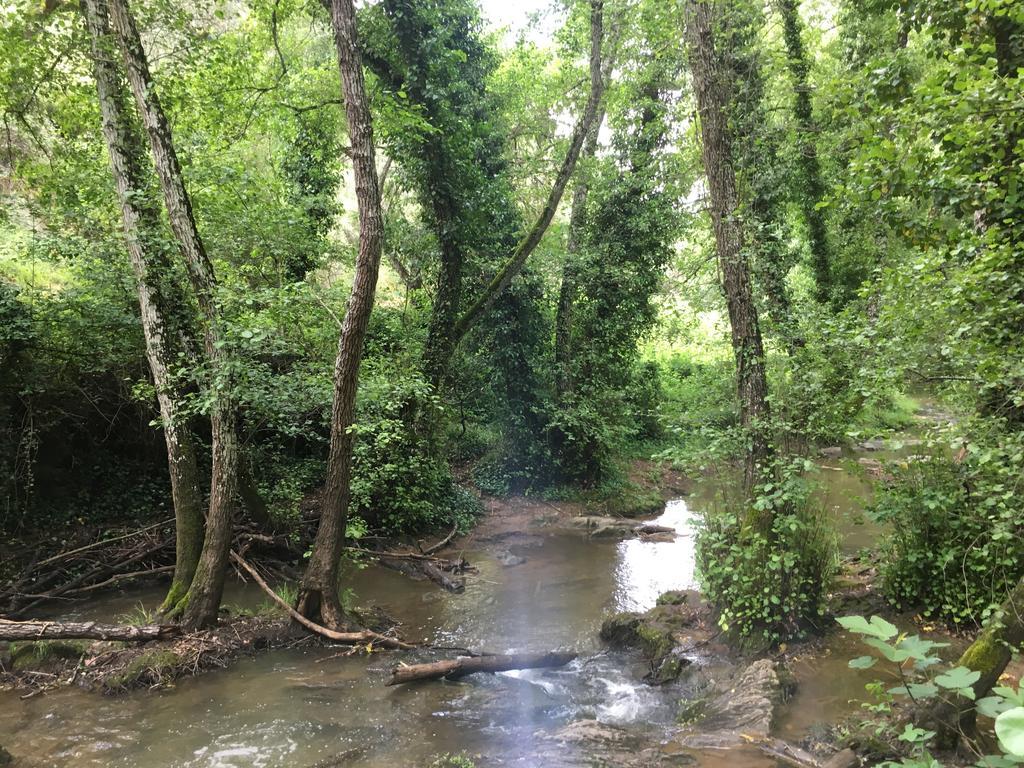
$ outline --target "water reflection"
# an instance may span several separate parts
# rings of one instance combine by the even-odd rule
[[[669,590],[697,589],[695,554],[694,515],[683,498],[668,502],[663,514],[650,523],[674,529],[675,535],[672,541],[646,541],[642,539],[629,539],[618,544],[616,570],[615,609],[621,611],[645,611],[654,606],[659,595]]]

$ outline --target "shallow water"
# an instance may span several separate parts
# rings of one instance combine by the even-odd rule
[[[438,752],[478,754],[482,765],[529,764],[545,734],[575,719],[591,719],[627,726],[657,742],[674,721],[678,700],[706,675],[698,665],[678,684],[655,689],[637,682],[645,668],[634,655],[605,653],[596,637],[603,616],[611,610],[649,608],[664,589],[693,587],[692,537],[682,536],[673,543],[591,541],[576,535],[551,534],[537,547],[512,548],[528,562],[508,569],[484,551],[464,553],[478,568],[462,594],[452,595],[385,569],[370,566],[349,576],[360,602],[377,604],[403,621],[403,634],[437,643],[499,652],[573,648],[582,658],[564,669],[475,676],[465,682],[386,688],[382,685],[396,656],[333,658],[335,649],[281,650],[236,663],[232,668],[181,681],[174,689],[107,698],[71,689],[22,700],[11,694],[0,694],[0,741],[15,754],[34,756],[45,765],[191,767],[306,766],[351,750],[344,766],[423,766]],[[110,618],[129,611],[140,602],[151,607],[161,596],[153,589],[65,610],[65,617]],[[263,600],[251,587],[233,584],[225,601],[253,607]],[[690,517],[684,501],[670,503],[658,524],[685,526]],[[560,748],[566,762],[582,758],[567,746]]]
[[[626,727],[649,744],[664,743],[672,729],[680,702],[728,671],[697,660],[676,684],[653,689],[639,682],[646,668],[636,655],[606,652],[597,637],[602,618],[611,611],[648,609],[666,589],[695,589],[693,512],[684,500],[675,500],[652,522],[677,529],[674,541],[601,541],[557,532],[540,537],[538,546],[510,547],[514,554],[528,558],[524,564],[507,568],[485,550],[463,553],[480,571],[468,578],[465,592],[456,596],[375,565],[348,575],[359,602],[379,605],[402,622],[405,637],[493,652],[574,649],[581,658],[564,669],[477,675],[459,683],[439,682],[390,688],[382,685],[398,656],[333,658],[334,648],[280,650],[235,663],[231,668],[180,681],[174,688],[107,698],[72,689],[21,700],[13,693],[0,693],[0,743],[17,755],[32,756],[45,766],[151,766],[155,768],[254,768],[271,765],[303,768],[340,755],[343,766],[427,766],[435,754],[465,753],[481,765],[538,765],[536,756],[543,752],[545,766],[587,764],[577,745],[552,743],[548,736],[573,720],[591,719]],[[806,687],[781,717],[780,734],[796,740],[817,723],[849,712],[865,681],[846,667],[847,649],[841,648],[798,669]],[[857,500],[867,482],[846,471],[822,470],[824,500],[834,513],[848,552],[869,544],[876,532],[860,523]],[[154,607],[163,595],[156,589],[124,593],[62,610],[64,617],[110,619],[129,612],[139,604]],[[695,755],[698,766],[767,766],[773,763],[748,750]],[[264,601],[253,585],[230,584],[225,602],[252,608]],[[402,655],[401,661],[415,661],[419,653]]]

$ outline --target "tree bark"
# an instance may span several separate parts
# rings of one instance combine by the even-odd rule
[[[0,619],[0,641],[33,641],[83,639],[146,642],[174,637],[181,631],[178,625],[147,625],[143,626],[102,624],[93,622],[10,621]]]
[[[561,404],[572,390],[572,344],[573,310],[578,292],[578,258],[583,232],[586,203],[589,195],[589,179],[579,173],[573,193],[569,223],[569,232],[556,312],[555,325],[555,344],[554,349],[556,394],[557,402]],[[593,121],[580,154],[585,163],[594,160],[600,126],[604,117],[603,106]],[[604,75],[602,79],[606,86],[608,76]]]
[[[237,411],[230,392],[231,378],[219,340],[215,273],[197,228],[167,119],[160,102],[138,31],[126,0],[108,0],[113,26],[116,31],[131,88],[149,140],[171,227],[184,260],[204,321],[203,335],[206,354],[212,370],[209,386],[213,395],[210,415],[212,442],[211,488],[204,543],[194,577],[187,593],[176,603],[168,606],[170,615],[180,615],[188,628],[198,628],[216,623],[227,567],[238,481],[239,453],[236,429]],[[168,595],[170,604],[178,595]]]
[[[959,658],[957,665],[979,672],[981,676],[973,686],[974,700],[961,699],[941,700],[931,711],[931,722],[939,733],[938,740],[943,747],[952,748],[960,734],[974,735],[976,715],[975,701],[988,695],[1009,664],[1015,651],[1024,647],[1024,578],[1016,586],[997,612],[993,614],[986,626]]]
[[[750,496],[770,453],[767,426],[769,411],[763,344],[751,286],[750,272],[743,246],[743,233],[738,214],[739,205],[733,164],[728,112],[731,99],[731,87],[720,55],[716,52],[714,34],[715,4],[700,0],[686,0],[686,26],[691,68],[700,122],[702,154],[710,197],[711,213],[722,285],[727,303],[731,329],[731,337],[737,369],[737,387],[741,410],[741,424],[750,436],[744,471],[744,492]]]
[[[567,152],[541,214],[530,230],[473,304],[459,317],[451,332],[451,350],[455,348],[483,313],[489,309],[497,298],[511,283],[522,270],[527,260],[540,242],[555,214],[569,180],[573,173],[585,140],[597,116],[598,108],[603,96],[604,84],[602,77],[601,58],[603,35],[603,0],[591,0],[591,47],[589,64],[590,78],[590,89],[584,112],[574,129]]]
[[[121,211],[125,242],[135,279],[148,361],[155,388],[166,443],[176,532],[176,562],[169,595],[184,594],[190,585],[197,567],[203,540],[203,512],[194,439],[184,419],[179,415],[178,392],[169,371],[175,359],[182,350],[178,338],[192,336],[185,296],[176,283],[171,263],[163,246],[159,206],[150,189],[144,150],[141,145],[139,129],[125,97],[126,91],[121,72],[116,60],[116,43],[112,37],[105,3],[101,0],[84,0],[83,6],[91,41],[93,68],[104,134]]]
[[[330,627],[342,627],[346,623],[338,593],[338,568],[343,546],[349,506],[353,436],[350,431],[354,416],[359,369],[366,329],[373,306],[382,248],[383,224],[371,118],[358,46],[354,4],[351,0],[331,0],[331,16],[347,117],[360,225],[359,246],[352,288],[340,335],[334,375],[334,391],[327,479],[323,496],[321,516],[309,564],[302,582],[297,607],[302,616]]]
[[[816,143],[817,127],[814,120],[811,99],[811,89],[808,79],[809,66],[802,35],[803,26],[799,15],[798,0],[778,0],[778,7],[783,19],[783,29],[789,67],[794,89],[794,113],[796,120],[798,159],[803,189],[799,201],[808,231],[808,241],[818,301],[825,302],[831,298],[831,260],[826,226],[823,211],[818,206],[825,195]]]
[[[505,655],[490,655],[460,658],[416,665],[398,666],[392,669],[392,677],[384,684],[389,686],[421,680],[427,680],[443,678],[455,679],[479,672],[493,673],[520,669],[553,668],[564,666],[574,660],[578,655],[573,652],[550,652],[546,653],[529,653]]]

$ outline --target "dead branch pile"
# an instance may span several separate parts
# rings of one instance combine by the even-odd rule
[[[173,568],[174,552],[173,520],[167,520],[139,529],[131,530],[107,531],[103,537],[41,559],[37,555],[13,581],[0,589],[0,610],[10,618],[18,618],[47,600],[77,597],[92,591],[116,585],[126,580],[166,572]]]

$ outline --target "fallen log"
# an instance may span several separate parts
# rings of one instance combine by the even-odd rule
[[[453,579],[447,576],[434,563],[423,561],[420,567],[423,573],[432,581],[448,591],[458,593],[464,591],[465,587],[465,583],[464,579]]]
[[[146,625],[142,626],[102,624],[95,622],[13,621],[0,619],[0,641],[26,641],[80,639],[128,641],[135,642],[146,642],[165,639],[178,635],[181,629],[175,625]]]
[[[364,630],[352,632],[339,632],[315,623],[301,614],[285,601],[274,591],[251,565],[238,554],[232,551],[229,556],[236,564],[249,574],[261,589],[296,622],[313,632],[331,640],[351,644],[374,644],[394,649],[411,650],[417,646],[368,630]]]
[[[676,529],[671,527],[652,524],[642,524],[633,529],[634,533],[643,535],[669,533],[674,534],[678,533]]]
[[[563,666],[574,660],[578,655],[574,652],[549,652],[543,653],[501,654],[478,656],[461,656],[454,659],[415,665],[400,665],[392,668],[391,677],[384,685],[390,686],[421,680],[428,680],[444,678],[455,679],[476,673],[493,673],[512,670],[542,668],[554,668]]]

